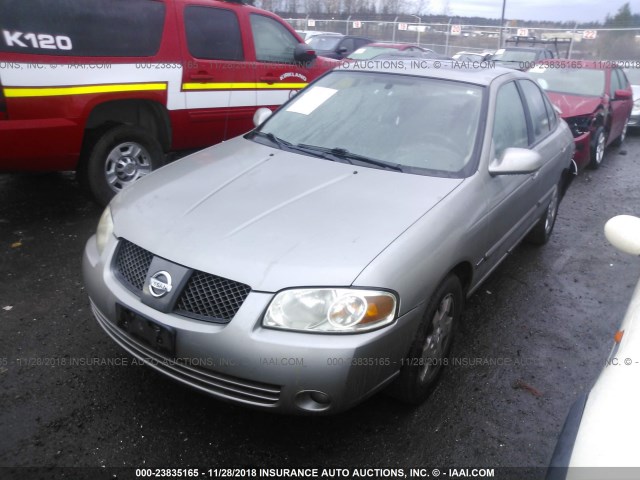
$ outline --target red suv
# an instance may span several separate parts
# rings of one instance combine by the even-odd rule
[[[546,92],[564,120],[568,123],[574,136],[576,148],[574,159],[579,168],[586,166],[598,169],[604,157],[605,148],[610,144],[621,145],[626,135],[627,125],[633,106],[632,92],[631,87],[622,69],[617,66],[615,62],[605,61],[555,60],[546,60],[527,71]]]
[[[140,177],[163,164],[166,152],[205,147],[252,129],[252,115],[261,106],[275,108],[310,81],[338,63],[330,60],[318,58],[287,23],[272,13],[236,2],[208,0],[71,0],[60,2],[45,0],[0,0],[0,119],[0,171],[38,171],[77,170],[79,179],[100,203],[107,203],[114,194]]]

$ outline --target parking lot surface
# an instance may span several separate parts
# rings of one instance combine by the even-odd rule
[[[579,394],[589,389],[602,368],[640,272],[640,260],[617,252],[604,238],[603,224],[617,214],[640,214],[640,135],[632,133],[623,147],[609,150],[600,170],[581,172],[565,196],[551,241],[544,247],[521,245],[470,299],[457,332],[450,362],[432,396],[421,407],[408,407],[380,394],[348,412],[332,417],[284,417],[228,405],[172,382],[138,363],[110,340],[92,317],[81,277],[80,263],[83,246],[95,228],[102,210],[84,197],[71,174],[0,174],[0,432],[0,466],[171,467],[297,467],[342,468],[365,467],[400,468],[427,467],[452,468],[540,467],[530,475],[543,475],[567,411]]]

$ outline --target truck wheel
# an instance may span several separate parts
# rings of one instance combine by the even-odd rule
[[[143,128],[126,125],[121,125],[112,128],[103,133],[89,149],[88,154],[83,160],[79,173],[80,180],[83,185],[100,205],[105,206],[116,194],[136,181],[164,164],[164,154],[158,141]]]

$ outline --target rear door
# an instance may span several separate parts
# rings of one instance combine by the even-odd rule
[[[192,148],[210,145],[235,136],[251,128],[250,119],[255,107],[255,94],[252,87],[252,74],[245,66],[247,46],[243,42],[240,20],[235,10],[196,4],[186,4],[179,14],[184,26],[183,57],[183,80],[182,87],[186,109],[183,113],[188,117],[183,123],[184,131],[178,137],[185,139],[188,146]]]

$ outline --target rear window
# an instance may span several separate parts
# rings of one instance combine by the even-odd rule
[[[161,42],[165,13],[165,3],[153,0],[0,0],[0,52],[27,53],[66,56],[142,57],[154,55],[158,50]]]
[[[233,11],[223,9],[199,6],[190,6],[185,9],[185,26],[189,51],[196,58],[215,60],[240,61],[244,59],[241,31],[238,20]]]

